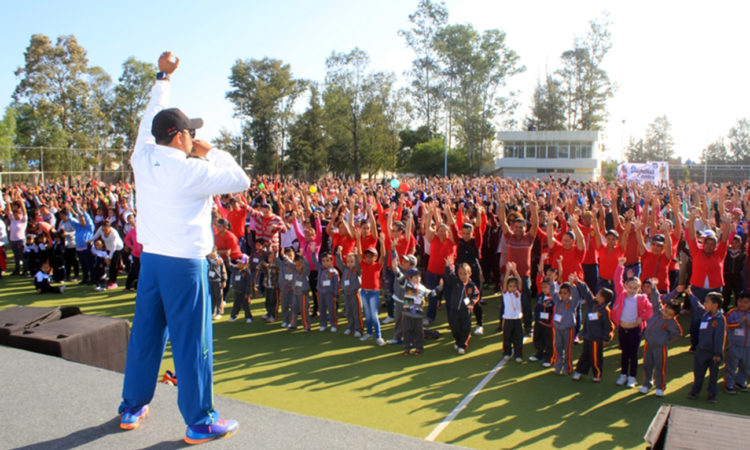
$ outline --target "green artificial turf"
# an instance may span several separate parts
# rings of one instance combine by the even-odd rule
[[[318,331],[317,319],[313,319],[313,332],[289,331],[262,321],[263,299],[254,299],[252,307],[256,321],[248,325],[241,319],[232,323],[227,322],[228,314],[215,323],[215,393],[256,404],[418,437],[425,438],[485,376],[501,358],[501,336],[493,332],[498,326],[498,298],[489,297],[485,310],[485,336],[471,338],[469,353],[460,357],[453,349],[444,309],[438,312],[440,339],[426,342],[425,352],[420,356],[404,357],[399,346],[378,347],[372,340],[365,342],[343,334],[345,323],[341,322],[337,333]],[[579,382],[554,374],[537,363],[509,361],[473,400],[435,440],[475,448],[510,448],[573,447],[582,448],[643,447],[643,434],[661,403],[681,404],[744,415],[750,394],[742,393],[732,396],[720,391],[718,404],[712,405],[706,401],[705,388],[698,400],[690,401],[686,397],[692,378],[692,355],[687,352],[688,338],[682,338],[671,346],[667,374],[667,395],[662,399],[639,395],[636,389],[619,388],[614,384],[619,366],[619,351],[614,343],[605,348],[604,376],[601,383],[595,384],[588,375]],[[0,282],[0,310],[15,305],[40,306],[76,305],[85,313],[131,319],[134,311],[134,293],[117,290],[95,293],[90,286],[69,285],[64,295],[35,293],[30,279],[6,276]],[[168,349],[161,370],[173,368]],[[384,339],[392,336],[393,324],[383,326]],[[533,345],[529,341],[524,348],[526,358],[533,353]],[[581,351],[577,345],[573,353],[576,361]]]

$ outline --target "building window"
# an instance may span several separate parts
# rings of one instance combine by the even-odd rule
[[[526,142],[525,152],[526,158],[536,158],[536,143],[532,142],[528,142],[527,144]]]
[[[535,170],[538,173],[543,173],[547,174],[551,173],[566,174],[571,174],[575,172],[574,169],[563,169],[543,168],[539,168]]]
[[[558,158],[558,143],[556,142],[550,142],[547,147],[547,158],[550,159],[554,159]]]
[[[524,158],[524,142],[508,142],[504,144],[504,153],[505,157],[510,158]]]
[[[579,143],[571,143],[570,150],[570,158],[574,159],[578,159],[581,158],[581,144]]]
[[[545,142],[537,142],[536,145],[537,158],[542,159],[546,159],[547,157],[546,144]]]
[[[566,142],[561,142],[557,144],[558,146],[558,158],[563,158],[568,159],[569,157],[569,144]]]
[[[593,144],[583,144],[582,146],[581,153],[581,157],[584,158],[588,158],[588,159],[592,158],[593,152]]]

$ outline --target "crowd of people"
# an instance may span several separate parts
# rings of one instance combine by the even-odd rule
[[[312,183],[290,179],[260,177],[244,192],[213,197],[214,249],[206,259],[214,319],[220,319],[231,294],[229,321],[254,319],[250,302],[261,297],[264,308],[263,321],[309,332],[317,319],[318,329],[375,341],[378,345],[401,344],[404,355],[419,355],[441,308],[445,311],[457,354],[466,354],[471,336],[484,334],[485,313],[498,316],[503,340],[503,359],[523,362],[523,339],[532,337],[536,351],[529,359],[578,380],[591,371],[593,381],[601,381],[603,346],[616,338],[621,351],[621,371],[615,383],[635,388],[642,340],[645,377],[640,392],[664,395],[668,344],[682,333],[677,316],[690,313],[691,351],[695,351],[695,382],[690,396],[700,392],[706,370],[710,371],[709,400],[716,401],[719,364],[726,363],[725,391],[746,390],[750,370],[748,268],[746,208],[750,208],[748,183],[715,185],[683,184],[662,187],[622,182],[582,182],[552,177],[523,181],[489,177],[415,178],[359,182],[331,178]],[[135,226],[134,191],[128,183],[109,184],[80,178],[69,184],[5,186],[4,193],[4,247],[10,247],[15,262],[13,275],[33,276],[38,292],[60,291],[49,283],[77,280],[101,290],[116,289],[118,274],[127,273],[126,290],[134,290],[138,283],[140,248]],[[486,297],[499,296],[500,311],[486,311]],[[572,355],[575,342],[584,344],[577,366]],[[385,336],[380,325],[394,322],[393,336]],[[345,312],[345,327],[339,324],[339,311]],[[5,251],[0,262],[5,270]]]

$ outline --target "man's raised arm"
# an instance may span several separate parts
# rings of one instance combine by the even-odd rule
[[[157,80],[152,88],[150,99],[140,123],[137,136],[134,147],[134,155],[147,144],[155,144],[155,139],[151,131],[152,123],[156,114],[167,107],[169,96],[170,87],[169,82],[169,77],[177,68],[179,64],[179,59],[168,51],[161,54],[158,61],[159,72],[157,75]]]

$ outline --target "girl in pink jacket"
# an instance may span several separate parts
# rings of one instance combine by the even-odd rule
[[[630,388],[638,386],[636,376],[638,361],[638,351],[642,333],[647,321],[653,313],[652,306],[647,295],[640,293],[641,283],[640,278],[634,277],[629,279],[623,284],[623,277],[625,258],[619,258],[617,267],[614,274],[614,281],[616,293],[616,298],[612,310],[612,320],[617,328],[619,344],[621,351],[621,374],[615,383],[620,386],[625,385]]]

